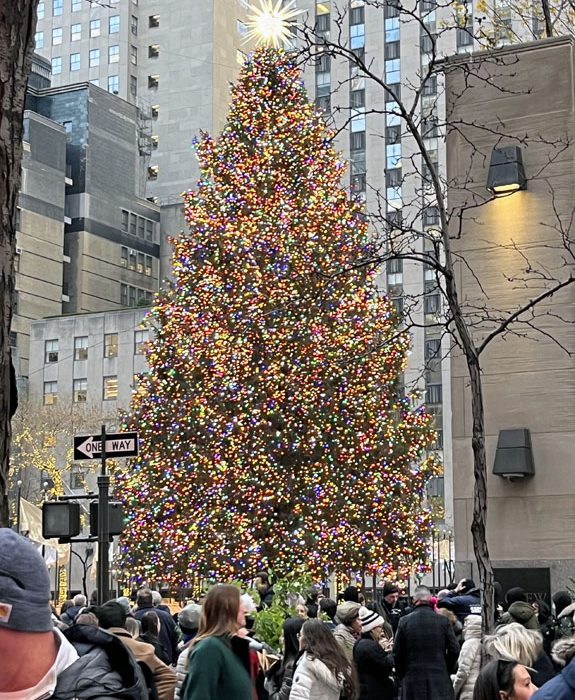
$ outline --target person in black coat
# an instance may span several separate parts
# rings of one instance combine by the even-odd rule
[[[401,682],[402,700],[455,700],[454,692],[450,674],[454,671],[458,657],[459,648],[449,621],[444,617],[436,614],[431,603],[431,593],[427,587],[419,586],[415,591],[413,598],[414,607],[412,612],[400,620],[393,648],[396,673]]]
[[[353,649],[353,659],[357,669],[360,683],[360,700],[392,700],[395,696],[395,687],[392,676],[394,662],[393,657],[389,650],[384,648],[381,642],[385,640],[384,629],[384,620],[377,612],[362,606],[359,611],[359,617],[362,627],[361,637],[356,643]],[[391,643],[386,641],[386,646]]]
[[[134,614],[135,618],[141,621],[143,616],[150,611],[156,612],[160,621],[160,627],[159,640],[166,651],[171,664],[176,662],[178,655],[178,651],[179,635],[177,631],[176,625],[170,614],[153,607],[153,603],[152,592],[148,589],[140,589],[137,594],[137,609]]]

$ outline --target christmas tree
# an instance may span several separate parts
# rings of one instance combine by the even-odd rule
[[[307,571],[320,576],[333,570],[389,574],[425,565],[429,517],[421,502],[426,481],[434,473],[435,463],[424,455],[434,438],[426,413],[401,395],[400,380],[409,344],[390,303],[374,284],[374,271],[361,263],[371,252],[367,228],[361,209],[341,184],[346,169],[332,148],[332,135],[306,95],[298,70],[281,50],[261,47],[248,59],[234,88],[228,121],[218,141],[204,134],[197,145],[201,174],[196,190],[185,195],[189,234],[174,242],[174,285],[160,297],[149,319],[155,334],[148,351],[149,371],[134,397],[130,424],[139,430],[142,443],[140,456],[125,474],[119,490],[125,498],[129,524],[123,538],[123,565],[132,575],[183,584],[196,574],[225,578],[252,576],[256,570],[269,567],[281,573]]]

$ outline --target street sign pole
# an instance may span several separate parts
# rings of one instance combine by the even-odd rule
[[[98,512],[98,568],[97,573],[98,597],[98,601],[100,605],[104,604],[108,599],[109,593],[109,514],[108,510],[109,498],[109,487],[110,479],[106,472],[106,427],[104,423],[101,430],[101,439],[102,443],[101,456],[101,473],[98,477],[99,505]]]

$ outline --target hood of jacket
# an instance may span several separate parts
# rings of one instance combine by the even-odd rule
[[[64,700],[98,698],[124,698],[128,700],[140,700],[148,696],[143,676],[132,655],[120,639],[111,634],[91,625],[75,625],[62,633],[75,648],[79,658],[59,675],[57,685],[53,695],[54,700]]]
[[[554,661],[561,666],[567,665],[575,656],[575,637],[566,637],[556,641],[553,645],[551,655]]]
[[[530,628],[538,629],[537,615],[533,607],[529,603],[521,601],[517,601],[512,603],[507,612],[516,621],[524,626],[530,624],[535,626]]]
[[[471,614],[466,617],[465,622],[463,626],[463,630],[464,638],[466,641],[470,639],[481,639],[482,635],[482,619],[480,615]]]

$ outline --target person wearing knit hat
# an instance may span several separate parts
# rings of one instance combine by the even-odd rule
[[[384,619],[375,611],[362,606],[359,611],[359,619],[362,627],[361,636],[353,648],[353,657],[358,673],[361,689],[360,700],[392,700],[395,696],[395,686],[391,676],[393,669],[393,657],[389,649],[389,642],[383,646],[381,641],[384,636]]]
[[[0,698],[7,694],[19,700],[82,697],[80,686],[90,687],[91,697],[105,696],[138,699],[146,696],[145,682],[141,671],[121,642],[98,628],[88,625],[75,625],[62,632],[53,626],[50,605],[50,578],[44,561],[32,542],[7,528],[0,528],[0,656],[2,660],[0,676]]]
[[[338,623],[334,631],[334,635],[349,661],[351,662],[353,658],[353,649],[354,645],[361,633],[361,623],[359,619],[360,604],[352,601],[347,601],[338,605],[335,620]]]

